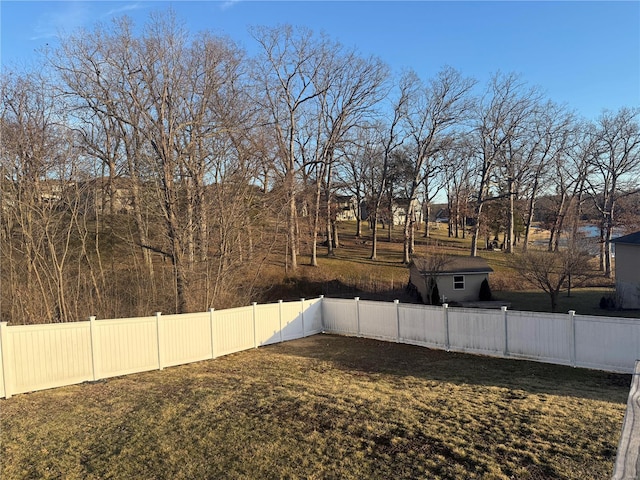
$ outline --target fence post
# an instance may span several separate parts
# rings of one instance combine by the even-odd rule
[[[156,320],[156,324],[157,342],[158,360],[159,370],[163,370],[164,366],[163,365],[162,344],[161,339],[161,332],[160,321],[162,313],[160,312],[155,312]]]
[[[305,303],[304,305],[305,299],[303,298],[300,299],[301,303],[301,312],[302,332],[302,338],[306,337],[305,336],[305,324],[304,319]]]
[[[325,333],[324,311],[324,295],[321,295],[319,296],[320,300],[321,320],[321,333]]]
[[[503,353],[505,357],[509,356],[508,343],[508,321],[507,317],[508,315],[507,310],[507,306],[502,306],[501,309],[504,315],[504,349]]]
[[[256,316],[257,302],[252,302],[253,310],[252,309],[253,323],[253,330],[254,348],[258,348],[257,341],[256,320]]]
[[[279,308],[279,333],[280,343],[284,342],[283,341],[283,337],[282,314],[282,306],[283,302],[282,300],[278,300]]]
[[[96,316],[89,316],[90,336],[90,349],[91,355],[92,377],[92,381],[96,381],[98,378],[96,372],[96,349],[95,326]]]
[[[10,344],[8,328],[8,322],[0,322],[0,348],[2,356],[0,360],[2,364],[2,368],[4,387],[4,395],[8,400],[12,395],[13,381],[13,373],[9,359],[10,358],[9,354]]]
[[[568,311],[570,322],[570,356],[571,366],[576,367],[576,352],[575,319],[575,310],[570,310]]]
[[[215,340],[214,329],[215,325],[214,318],[215,307],[214,309],[213,307],[209,309],[210,329],[210,337],[211,353],[211,357],[212,359],[216,358],[215,351]]]
[[[397,330],[396,339],[396,343],[400,343],[400,320],[399,305],[399,301],[397,298],[394,302],[396,309],[396,324]]]
[[[450,350],[450,339],[449,332],[448,311],[448,306],[447,302],[442,304],[443,312],[443,317],[445,329],[445,348],[448,353]]]
[[[354,297],[356,309],[357,330],[357,333],[356,331],[357,337],[361,337],[360,328],[360,318],[359,303],[360,297]]]

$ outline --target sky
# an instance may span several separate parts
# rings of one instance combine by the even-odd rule
[[[143,26],[151,13],[172,8],[193,34],[205,30],[229,37],[252,54],[257,53],[257,46],[248,33],[249,26],[288,24],[307,27],[358,51],[361,55],[381,57],[397,75],[410,68],[425,80],[431,78],[444,66],[454,67],[464,75],[476,78],[481,86],[496,72],[517,73],[531,86],[539,86],[551,100],[566,105],[580,116],[593,120],[605,109],[616,110],[622,107],[640,107],[640,1],[572,1],[566,2],[544,1],[470,1],[243,1],[81,1],[49,2],[0,0],[0,65],[4,68],[37,68],[44,61],[39,51],[44,47],[55,48],[63,36],[79,28],[91,29],[96,23],[108,23],[113,18],[124,15],[131,17],[137,26]]]

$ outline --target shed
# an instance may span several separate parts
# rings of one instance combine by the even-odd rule
[[[615,247],[615,267],[616,295],[618,298],[619,307],[627,309],[640,309],[640,231],[611,240]]]
[[[420,293],[424,301],[429,299],[428,286],[431,280],[436,282],[441,301],[452,302],[471,302],[479,300],[481,284],[493,270],[487,263],[485,259],[479,257],[455,256],[449,256],[415,257],[410,266],[410,281]]]

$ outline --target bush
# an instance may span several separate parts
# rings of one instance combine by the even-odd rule
[[[484,279],[482,283],[481,284],[479,294],[479,300],[482,301],[490,301],[493,299],[491,289],[490,287],[487,279]]]
[[[437,283],[433,280],[430,280],[432,286],[431,291],[431,300],[430,304],[433,305],[439,305],[441,304],[439,291]]]
[[[603,296],[600,300],[599,305],[600,309],[607,310],[612,310],[616,308],[616,303],[614,299],[615,298]]]

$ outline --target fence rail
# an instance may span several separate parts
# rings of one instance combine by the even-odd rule
[[[63,324],[8,326],[6,322],[0,322],[0,398],[8,398],[16,394],[156,369],[214,358],[248,349],[299,338],[323,332],[364,337],[456,351],[512,358],[518,358],[625,373],[633,372],[635,361],[640,358],[640,319],[586,316],[574,314],[551,314],[500,310],[453,308],[382,302],[321,298],[261,305],[178,315],[161,315],[135,318],[85,321]]]

